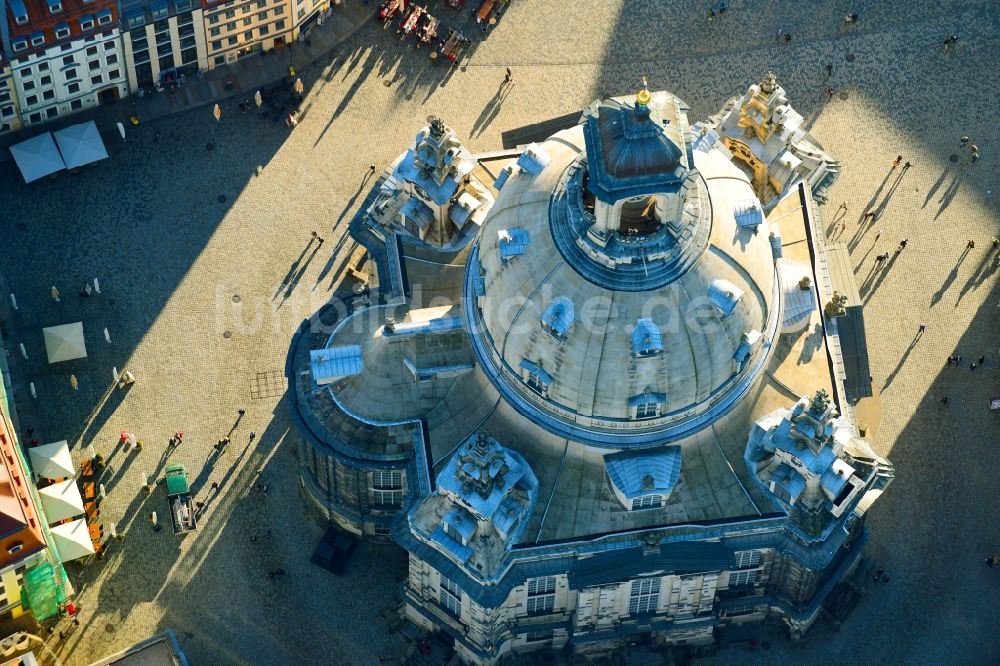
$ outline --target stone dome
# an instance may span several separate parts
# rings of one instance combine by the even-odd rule
[[[486,221],[478,245],[471,254],[466,282],[466,313],[477,358],[495,385],[516,409],[552,432],[593,445],[618,448],[662,444],[698,431],[732,408],[759,379],[778,320],[779,301],[773,256],[766,231],[738,225],[735,213],[757,202],[748,178],[719,152],[694,152],[693,168],[682,173],[691,190],[681,206],[674,230],[680,235],[699,228],[705,241],[683,244],[686,260],[679,269],[669,255],[625,267],[637,273],[619,283],[608,277],[618,269],[596,262],[589,265],[559,246],[565,220],[556,213],[574,167],[589,159],[582,125],[554,135],[540,147],[551,160],[535,176],[522,170],[508,179]],[[649,274],[661,275],[649,283]]]

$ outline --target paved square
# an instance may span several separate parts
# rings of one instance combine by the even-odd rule
[[[323,531],[297,493],[296,433],[286,412],[284,362],[292,332],[334,294],[354,246],[344,235],[370,162],[383,166],[404,149],[433,112],[457,129],[473,151],[499,148],[501,131],[582,109],[593,97],[635,91],[642,76],[686,99],[696,122],[772,69],[827,150],[844,163],[824,213],[832,238],[848,243],[863,294],[875,384],[882,392],[882,419],[873,441],[896,465],[897,480],[869,515],[873,552],[893,579],[872,589],[839,633],[819,626],[801,645],[773,642],[771,652],[721,651],[722,663],[991,663],[1000,656],[1000,582],[982,559],[1000,550],[995,470],[1000,466],[1000,422],[986,402],[1000,391],[1000,327],[997,314],[997,168],[998,13],[993,2],[865,2],[858,25],[846,26],[837,3],[730,2],[725,16],[709,22],[704,7],[677,0],[515,0],[491,36],[473,44],[458,67],[447,69],[376,23],[364,27],[323,61],[302,73],[307,86],[304,118],[291,134],[279,119],[238,112],[236,98],[222,105],[221,123],[205,107],[136,127],[125,143],[106,136],[111,160],[26,187],[10,161],[0,163],[0,283],[22,428],[33,425],[42,441],[69,440],[77,457],[88,443],[109,457],[114,471],[101,518],[126,535],[103,563],[72,569],[83,625],[55,648],[66,664],[82,664],[172,626],[193,664],[372,664],[403,649],[404,641],[389,630],[406,561],[404,553],[365,546],[357,553],[346,578],[337,578],[307,562]],[[171,461],[184,462],[208,507],[198,532],[183,539],[152,530],[147,516],[166,509],[162,488],[147,497],[140,485]],[[41,327],[83,320],[90,358],[46,366]],[[146,446],[139,453],[116,450],[118,432],[133,429]],[[873,271],[875,257],[906,237],[909,245],[880,272]],[[127,391],[111,389],[113,367],[130,369],[139,381]],[[502,102],[494,95],[508,65],[513,71],[514,88]],[[967,133],[983,157],[974,165],[958,139]],[[84,300],[75,293],[96,276],[102,292]],[[211,445],[229,433],[233,444],[219,457]],[[836,206],[847,202],[846,229],[835,226]],[[168,455],[168,438],[183,430],[184,443]],[[914,165],[904,172],[890,168],[898,153]],[[941,40],[958,34],[957,48],[944,55]],[[825,93],[825,64],[831,64],[832,100]],[[875,224],[859,223],[868,209],[881,212]],[[15,293],[21,310],[10,313],[7,292]],[[961,367],[944,365],[954,352],[964,357]],[[793,36],[790,42],[774,41],[779,27]],[[288,572],[282,581],[266,576],[278,567]],[[48,294],[54,284],[64,295],[58,304]],[[968,364],[982,354],[987,362],[973,371]],[[310,243],[313,229],[327,240]]]

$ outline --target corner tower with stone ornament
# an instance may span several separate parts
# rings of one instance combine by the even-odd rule
[[[767,212],[800,182],[806,182],[814,197],[821,202],[825,201],[825,192],[839,174],[840,166],[809,133],[804,119],[791,105],[785,91],[778,83],[774,73],[768,72],[759,84],[751,85],[745,94],[728,102],[723,111],[699,126],[699,133],[709,141],[719,140],[731,153],[735,162],[750,174],[755,192]]]
[[[477,161],[463,145],[456,132],[436,116],[431,116],[426,127],[417,133],[413,147],[394,161],[380,185],[378,195],[367,210],[371,220],[385,229],[397,231],[436,249],[447,250],[459,249],[477,234],[479,227],[493,202],[493,195],[476,174]]]

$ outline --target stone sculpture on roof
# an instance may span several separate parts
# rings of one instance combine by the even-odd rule
[[[804,127],[804,119],[790,104],[785,91],[779,84],[773,72],[768,72],[759,84],[751,85],[743,96],[730,100],[722,112],[706,121],[700,128],[716,134],[738,163],[751,175],[754,190],[767,212],[800,181],[806,180],[818,200],[825,201],[825,191],[839,173],[839,164],[825,152]]]

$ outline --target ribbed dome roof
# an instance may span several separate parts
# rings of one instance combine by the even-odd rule
[[[627,447],[634,434],[637,445],[665,441],[651,436],[702,416],[727,392],[748,381],[758,351],[747,352],[746,337],[756,331],[766,333],[776,314],[774,267],[768,237],[736,226],[733,207],[755,196],[745,175],[721,155],[698,153],[698,168],[704,178],[706,199],[701,205],[712,221],[708,245],[688,270],[664,286],[647,292],[609,289],[584,278],[556,247],[550,227],[550,205],[569,164],[577,161],[584,148],[584,129],[577,125],[541,145],[552,161],[537,177],[523,172],[508,180],[484,224],[479,246],[469,265],[470,302],[467,311],[474,320],[472,338],[481,363],[507,399],[548,429],[599,445]],[[643,356],[632,349],[632,331],[646,318],[661,331],[663,351]],[[573,321],[555,332],[544,315],[554,303],[572,303]],[[512,256],[501,249],[514,232],[527,242],[522,253]],[[710,293],[731,294],[737,303],[721,308],[712,304]]]

